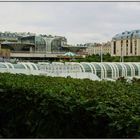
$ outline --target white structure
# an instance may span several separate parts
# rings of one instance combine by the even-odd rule
[[[20,73],[28,75],[32,74],[35,75],[39,75],[40,74],[39,69],[36,64],[32,63],[19,63],[15,64],[4,62],[0,62],[0,72],[7,72],[17,74],[15,73]]]
[[[0,72],[19,73],[27,74],[27,75],[31,74],[36,75],[43,75],[55,77],[70,77],[77,78],[81,79],[86,78],[93,80],[97,80],[104,79],[108,80],[110,79],[115,80],[120,77],[132,78],[133,77],[139,77],[140,79],[140,62],[130,62],[124,63],[116,62],[111,63],[103,62],[104,63],[94,62],[89,63],[87,62],[83,62],[79,63],[75,62],[68,62],[64,63],[58,62],[49,63],[43,62],[37,64],[28,62],[29,63],[22,62],[15,64],[10,63],[6,62],[1,62],[0,65]]]
[[[123,63],[117,62],[109,63],[105,62],[101,63],[97,62],[89,62],[91,63],[85,62],[78,63],[74,62],[69,62],[65,63],[59,63],[45,64],[41,66],[40,65],[40,69],[42,69],[42,71],[46,71],[48,73],[52,73],[59,76],[61,72],[63,75],[64,73],[68,75],[70,73],[91,73],[97,76],[101,79],[116,79],[120,77],[127,77],[125,78],[132,77],[140,77],[140,63],[138,62],[131,62]]]

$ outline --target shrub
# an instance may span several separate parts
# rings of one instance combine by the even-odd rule
[[[112,82],[100,81],[102,82],[87,80],[82,80],[70,78],[57,78],[41,76],[36,76],[17,75],[5,73],[0,75],[0,137],[3,138],[139,138],[140,136],[140,86],[138,82],[136,83],[134,82],[130,84],[122,81]]]

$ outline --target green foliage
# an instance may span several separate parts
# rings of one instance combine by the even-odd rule
[[[95,54],[88,56],[87,57],[82,59],[76,60],[78,62],[101,62],[101,58],[100,55],[96,54],[98,55],[93,55]],[[120,57],[118,56],[110,56],[110,54],[106,54],[105,56],[103,53],[103,62],[120,62]],[[140,56],[124,56],[124,62],[139,62],[140,60]]]
[[[18,75],[5,73],[0,75],[0,137],[3,138],[139,138],[140,136],[140,81],[134,78],[132,83],[128,83],[123,80],[119,80],[116,82],[109,82],[104,81],[100,82],[96,81],[92,81],[87,79],[83,80],[68,78],[64,78],[37,76],[33,76],[31,75],[27,76],[22,74]]]

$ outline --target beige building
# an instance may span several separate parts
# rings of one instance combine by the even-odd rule
[[[83,44],[87,47],[85,51],[87,55],[90,55],[95,54],[94,43],[85,43],[87,44]]]
[[[108,41],[107,43],[101,43],[103,44],[99,43],[96,43],[92,44],[94,43],[89,43],[88,42],[86,51],[88,55],[91,55],[96,54],[94,55],[98,54],[102,54],[100,53],[105,54],[109,54],[107,53],[111,54],[111,42]]]
[[[140,54],[140,30],[134,30],[132,31],[127,31],[123,32],[120,34],[115,35],[112,39],[111,44],[111,56],[139,56]]]

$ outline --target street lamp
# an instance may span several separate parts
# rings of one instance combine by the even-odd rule
[[[103,60],[103,55],[102,50],[102,46],[101,44],[100,50],[100,54],[101,60],[100,58],[102,64]]]
[[[121,62],[123,63],[124,61],[124,55],[123,54],[124,50],[122,46],[121,50],[121,54],[120,61]]]

